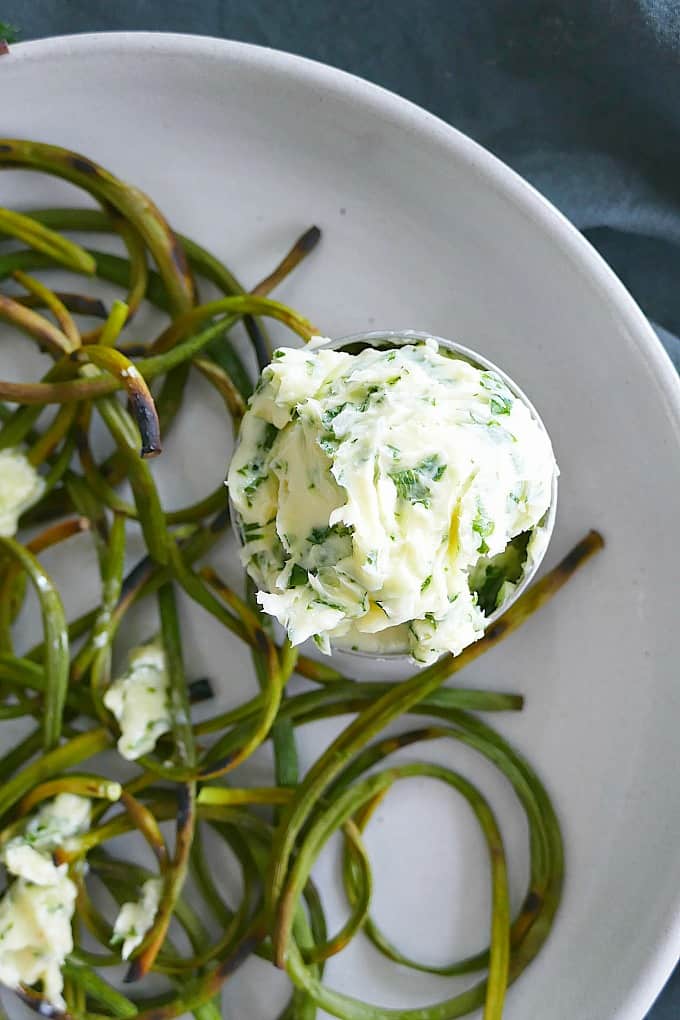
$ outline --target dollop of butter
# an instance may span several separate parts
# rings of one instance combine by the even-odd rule
[[[45,802],[30,820],[25,830],[24,839],[35,849],[51,852],[71,837],[88,831],[91,819],[91,802],[89,798],[69,793],[61,793],[54,798]]]
[[[44,803],[27,824],[22,834],[11,839],[2,850],[1,858],[13,880],[0,900],[0,982],[12,988],[41,982],[43,995],[56,1009],[64,1009],[62,967],[66,957],[73,949],[71,924],[75,908],[77,889],[69,877],[67,864],[55,865],[50,854],[70,837],[86,832],[90,825],[91,809],[90,799],[72,794],[64,793]]]
[[[158,737],[172,729],[169,699],[169,684],[165,654],[162,644],[157,640],[131,650],[128,659],[128,668],[125,674],[113,682],[104,695],[104,704],[117,719],[121,732],[117,745],[120,755],[132,761],[153,750]]]
[[[64,1009],[62,967],[66,957],[73,950],[72,923],[77,891],[74,883],[61,870],[55,881],[47,885],[36,884],[25,878],[16,878],[0,901],[0,983],[16,989],[21,983],[30,986],[40,981],[44,996],[56,1009]]]
[[[257,598],[263,609],[281,622],[295,646],[311,636],[323,651],[330,651],[330,642],[379,652],[407,647],[414,661],[427,664],[446,651],[456,654],[483,634],[485,614],[470,576],[481,560],[491,565],[512,540],[537,528],[549,507],[556,464],[549,438],[522,400],[516,398],[499,376],[441,351],[434,341],[385,349],[368,348],[355,355],[327,349],[279,349],[265,369],[242,422],[240,440],[229,469],[228,485],[243,537],[242,559],[260,589]]]
[[[113,935],[111,941],[113,945],[122,942],[121,954],[125,961],[142,942],[146,934],[153,924],[159,906],[162,887],[162,880],[157,878],[151,878],[144,883],[141,889],[141,895],[138,901],[127,902],[122,905],[114,924]]]
[[[14,448],[0,450],[0,536],[11,537],[17,533],[19,517],[40,499],[44,491],[45,485],[44,481],[22,451]]]

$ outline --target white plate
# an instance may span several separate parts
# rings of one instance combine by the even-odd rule
[[[678,766],[677,606],[680,548],[676,539],[680,494],[680,388],[670,363],[635,304],[595,252],[553,208],[497,160],[448,126],[393,95],[330,68],[264,49],[193,37],[125,34],[58,39],[26,44],[0,60],[0,134],[38,138],[78,149],[151,193],[175,225],[216,251],[250,284],[265,273],[294,236],[314,221],[325,231],[318,253],[281,289],[281,297],[307,313],[327,334],[340,335],[375,328],[414,328],[458,339],[498,361],[532,397],[552,434],[562,473],[558,524],[548,560],[554,561],[592,525],[606,534],[608,547],[524,630],[465,674],[467,684],[521,691],[528,700],[523,714],[494,722],[529,755],[548,785],[564,826],[568,866],[564,902],[547,947],[508,995],[507,1020],[640,1020],[670,972],[680,946],[680,884]],[[377,866],[376,913],[404,948],[440,962],[483,941],[488,892],[478,837],[463,808],[429,783],[413,781],[389,799],[370,830],[369,846]],[[200,400],[184,415],[165,461],[156,467],[169,500],[182,501],[220,478],[230,443],[215,430],[217,406]],[[327,968],[329,983],[380,1003],[405,1006],[444,998],[454,983],[401,972],[359,941]],[[200,613],[188,613],[188,647],[194,672],[223,673],[223,701],[231,704],[253,688],[244,657]],[[439,760],[458,761],[493,797],[511,853],[513,900],[521,895],[526,866],[525,830],[506,786],[491,771],[443,747]],[[224,1014],[257,1020],[274,1017],[284,981],[252,961],[229,983]],[[0,203],[10,205],[67,203],[80,198],[68,185],[28,174],[2,173]],[[94,567],[86,542],[59,568],[74,609],[95,594],[84,578]],[[1,375],[19,377],[29,369],[18,358],[27,345],[2,337]],[[304,734],[303,755],[308,762],[329,740],[330,727],[317,726]],[[340,917],[341,899],[330,889],[330,924]],[[263,778],[267,761],[261,755],[245,779]],[[331,854],[318,869],[333,887]]]

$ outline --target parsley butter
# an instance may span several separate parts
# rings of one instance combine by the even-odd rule
[[[104,704],[115,717],[121,731],[117,746],[119,753],[128,760],[134,760],[152,751],[159,736],[169,731],[172,726],[169,697],[169,683],[165,653],[159,641],[154,641],[133,649],[128,655],[128,670],[110,685],[103,698]]]
[[[284,626],[294,646],[311,637],[323,651],[330,652],[330,643],[379,653],[408,650],[415,662],[430,663],[445,651],[455,654],[482,635],[487,616],[506,599],[529,562],[538,555],[542,522],[549,508],[557,469],[550,441],[541,423],[495,372],[483,370],[429,340],[388,349],[369,347],[356,354],[321,347],[277,350],[250,401],[229,471],[228,486],[243,541],[242,559],[260,589],[257,602]]]
[[[134,951],[142,942],[146,934],[152,926],[159,906],[162,889],[162,880],[157,878],[151,878],[144,883],[141,889],[140,899],[136,901],[125,902],[120,909],[115,922],[111,944],[115,945],[122,941],[121,954],[122,960],[127,960]]]
[[[66,866],[61,867],[53,882],[46,885],[34,883],[24,878],[16,878],[0,901],[0,983],[15,989],[21,984],[31,986],[39,982],[44,996],[52,1006],[59,1010],[65,1009],[61,968],[68,954],[73,951],[72,921],[77,893],[76,885],[66,876]]]
[[[88,831],[92,809],[89,799],[68,793],[63,793],[44,803],[27,824],[22,835],[13,838],[3,849],[1,858],[13,880],[0,900],[0,983],[16,989],[21,984],[30,986],[40,982],[43,995],[55,1009],[64,1010],[62,967],[67,956],[73,950],[72,923],[77,894],[76,884],[69,878],[67,864],[55,865],[51,853],[72,837]],[[110,799],[116,799],[120,794],[120,784],[110,783]]]
[[[11,537],[16,533],[20,516],[40,499],[44,491],[45,483],[23,452],[17,449],[2,449],[0,453],[0,536]]]

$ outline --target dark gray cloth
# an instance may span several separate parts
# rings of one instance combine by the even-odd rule
[[[680,365],[680,0],[343,0],[95,0],[0,0],[0,19],[18,25],[24,38],[88,31],[127,29],[193,32],[261,43],[308,56],[357,73],[413,100],[480,141],[537,186],[584,232],[624,281],[655,326],[676,365]],[[680,969],[650,1014],[648,1020],[677,1020],[680,1016]]]

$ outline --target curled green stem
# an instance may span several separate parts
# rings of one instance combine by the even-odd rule
[[[63,712],[68,682],[69,662],[69,648],[65,616],[62,602],[56,587],[35,556],[25,547],[13,539],[0,536],[0,547],[20,564],[21,568],[26,572],[34,587],[40,604],[45,643],[45,655],[44,664],[46,683],[43,729],[45,750],[49,751],[57,745],[61,734]]]

